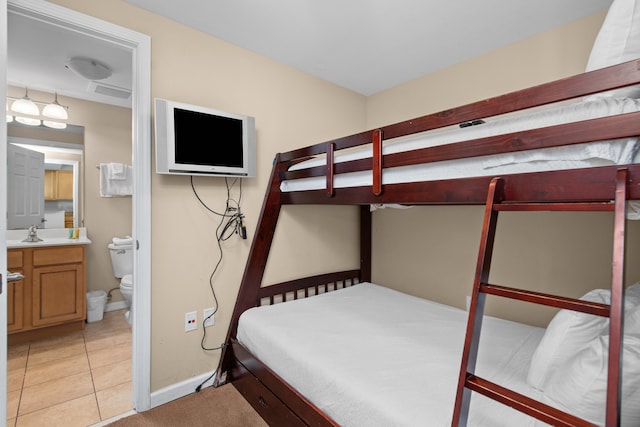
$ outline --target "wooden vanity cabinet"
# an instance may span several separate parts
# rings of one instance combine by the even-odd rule
[[[7,284],[7,329],[8,333],[23,329],[24,284],[25,280],[24,280],[9,282]],[[24,275],[23,264],[23,255],[21,251],[8,251],[7,262],[9,272],[16,272]]]
[[[46,247],[33,249],[32,292],[32,327],[46,326],[63,322],[81,319],[84,320],[86,312],[85,305],[86,292],[85,279],[84,246],[72,246]]]
[[[9,295],[8,319],[9,325],[8,332],[34,338],[59,330],[69,331],[83,328],[86,317],[86,274],[85,247],[81,245],[69,245],[67,246],[58,246],[12,249],[8,249],[9,271],[19,271],[23,273],[24,279],[20,282],[14,282],[13,298]],[[11,265],[11,259],[22,260],[21,271],[17,267],[17,260]],[[18,287],[21,282],[22,295],[18,294]]]

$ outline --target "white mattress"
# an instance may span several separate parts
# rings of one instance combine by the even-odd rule
[[[387,184],[503,174],[569,169],[619,164],[638,163],[638,138],[630,138],[612,141],[605,141],[562,147],[438,162],[384,169],[382,183]],[[611,98],[607,97],[553,108],[524,115],[506,117],[475,126],[436,131],[383,142],[383,154],[388,154],[453,143],[478,138],[631,112],[640,111],[640,100],[625,98]],[[372,174],[370,170],[337,175],[334,180],[334,188],[372,186]],[[324,189],[326,185],[326,178],[323,176],[282,181],[281,192]],[[372,149],[369,145],[360,149],[335,153],[335,163],[371,157]],[[289,170],[298,170],[326,164],[326,157],[323,155],[292,166]]]
[[[240,317],[237,337],[239,341],[259,359],[342,426],[450,426],[452,415],[467,317],[468,312],[367,283],[304,299],[250,309]],[[542,394],[525,384],[531,356],[543,334],[544,329],[485,316],[476,374],[540,400]],[[545,424],[473,392],[469,426],[539,426]]]

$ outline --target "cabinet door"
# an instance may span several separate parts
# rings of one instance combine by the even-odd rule
[[[52,170],[45,170],[44,181],[44,196],[45,200],[55,200],[57,197],[57,182],[56,171]]]
[[[20,281],[11,282],[7,283],[7,332],[13,332],[21,330],[23,325],[24,281],[20,279]],[[12,271],[23,273],[19,270],[14,270]]]
[[[12,332],[20,330],[24,327],[23,319],[24,315],[24,292],[25,280],[13,282],[7,282],[7,332]],[[24,275],[24,254],[22,249],[11,249],[7,251],[7,263],[8,271],[20,273]]]
[[[45,200],[73,200],[73,171],[53,170],[45,170],[44,183],[44,190]]]
[[[66,200],[73,200],[73,171],[57,171],[57,199]]]
[[[34,327],[50,325],[68,321],[85,319],[86,313],[84,268],[82,264],[70,264],[66,265],[57,265],[33,268],[32,299],[32,323]]]

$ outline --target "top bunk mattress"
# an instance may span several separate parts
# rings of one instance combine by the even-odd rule
[[[466,311],[408,295],[373,284],[363,283],[339,290],[304,299],[250,309],[240,316],[237,338],[248,350],[341,426],[448,426],[451,422],[467,318]],[[542,394],[525,383],[532,354],[544,333],[545,329],[485,316],[476,374],[539,400]],[[545,424],[474,392],[471,399],[470,426],[541,426]]]
[[[566,146],[436,162],[383,169],[382,184],[391,184],[507,174],[560,170],[634,163],[640,162],[638,146],[639,139],[635,137],[608,141],[602,141]],[[402,152],[539,128],[640,111],[640,100],[628,98],[594,97],[590,100],[517,115],[488,120],[483,124],[461,128],[449,128],[383,141],[382,155]],[[372,186],[372,171],[360,171],[335,175],[334,188]],[[281,183],[280,190],[286,192],[325,189],[326,177],[315,177],[286,180]],[[334,162],[338,163],[372,157],[372,149],[370,144],[361,148],[335,152]],[[290,171],[326,165],[326,156],[322,155],[293,165]]]

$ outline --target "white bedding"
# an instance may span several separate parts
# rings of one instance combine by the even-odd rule
[[[424,181],[466,177],[580,168],[618,164],[638,163],[638,138],[628,138],[620,140],[597,142],[572,146],[455,160],[385,169],[382,178],[383,184]],[[438,131],[385,141],[383,145],[383,154],[388,154],[453,143],[478,138],[614,115],[631,112],[640,111],[640,99],[603,97],[587,101],[539,111],[530,114],[507,117],[475,126]],[[372,174],[370,170],[336,175],[333,187],[340,188],[372,185]],[[323,176],[284,181],[280,184],[282,192],[324,189],[327,180]],[[372,157],[372,148],[368,146],[357,150],[336,153],[334,163]],[[292,166],[289,170],[298,170],[326,164],[325,155]]]
[[[363,284],[304,299],[250,309],[240,317],[237,337],[240,343],[338,423],[344,426],[449,426],[451,421],[468,312],[367,283]],[[542,394],[525,383],[531,357],[545,329],[485,316],[481,337],[477,374],[536,399],[540,399]],[[540,426],[545,424],[473,392],[469,426]]]

